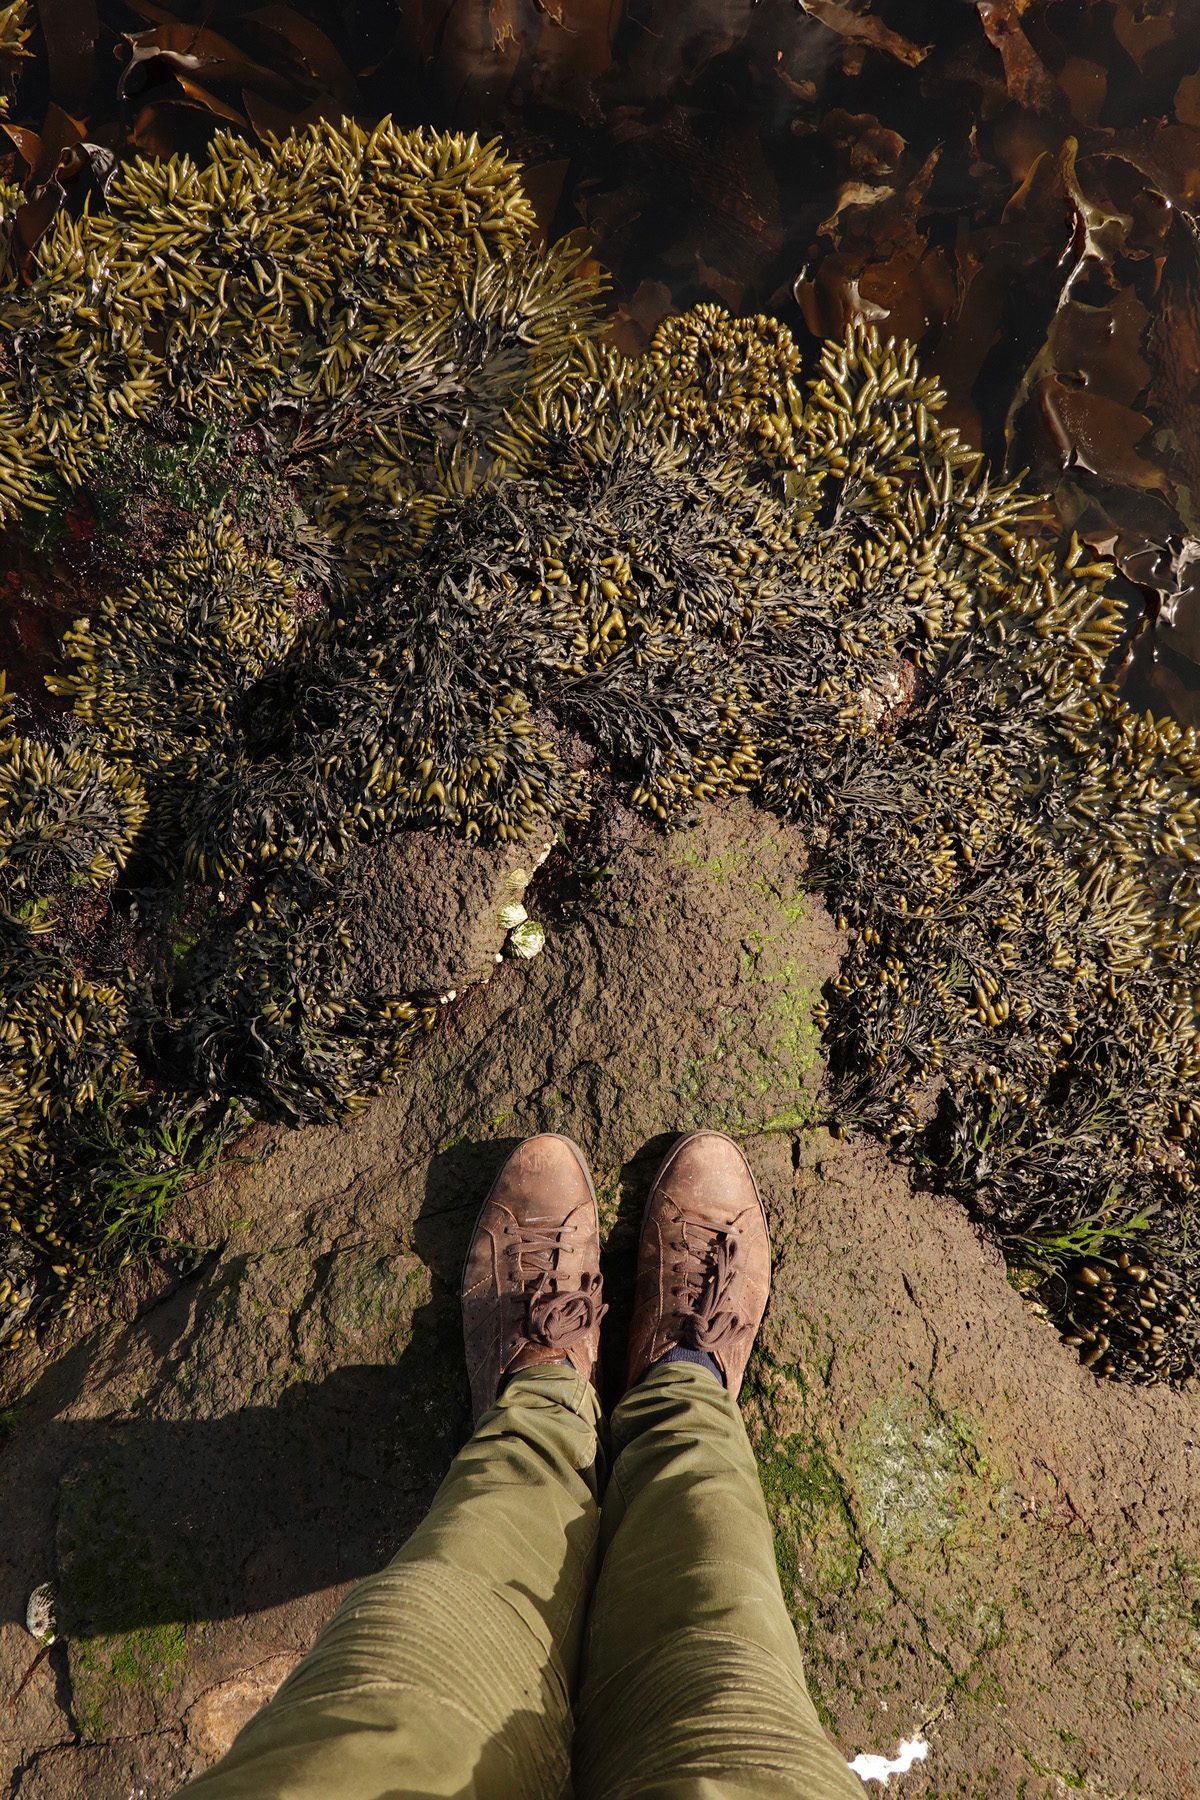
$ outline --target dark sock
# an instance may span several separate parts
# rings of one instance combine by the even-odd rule
[[[713,1374],[723,1387],[726,1385],[724,1376],[718,1363],[712,1355],[704,1351],[681,1345],[677,1345],[648,1367],[647,1374],[666,1365],[677,1363],[687,1363],[705,1368]]]

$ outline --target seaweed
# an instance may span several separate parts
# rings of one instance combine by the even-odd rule
[[[1052,1270],[1074,1267],[1079,1229],[1099,1216],[1172,1296],[1191,1281],[1200,1066],[1195,989],[1200,751],[1194,732],[1131,711],[1104,678],[1124,628],[1110,563],[1052,530],[1043,497],[989,472],[943,416],[944,394],[912,350],[858,321],[810,369],[784,325],[705,306],[663,325],[635,360],[598,343],[600,283],[574,250],[538,248],[515,168],[496,147],[383,126],[321,125],[255,153],[220,137],[209,163],[132,164],[109,184],[109,212],[58,221],[0,311],[0,403],[18,417],[29,504],[46,498],[49,471],[101,505],[114,416],[150,450],[175,417],[224,458],[233,432],[263,474],[263,521],[222,481],[189,484],[182,527],[151,573],[121,586],[67,631],[50,689],[73,708],[66,748],[5,736],[0,777],[22,793],[49,771],[55,798],[22,811],[3,930],[0,1149],[22,1317],[29,1268],[50,1268],[69,1295],[103,1259],[103,1219],[71,1176],[79,1118],[125,1091],[138,1141],[238,1108],[295,1121],[341,1115],[393,1078],[436,1011],[423,996],[380,990],[356,958],[350,921],[363,853],[404,830],[523,842],[570,832],[612,791],[667,825],[719,793],[745,793],[811,831],[821,883],[851,941],[822,1011],[840,1129],[869,1125],[972,1207],[1019,1257],[1037,1240]],[[1169,1331],[1082,1351],[1099,1374],[1178,1379],[1197,1363],[1189,1314],[1175,1306]],[[61,893],[74,880],[101,888],[130,929],[69,936]]]

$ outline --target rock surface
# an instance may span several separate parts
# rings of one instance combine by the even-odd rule
[[[0,1793],[26,1800],[165,1800],[188,1772],[208,1764],[293,1664],[350,1583],[383,1563],[421,1517],[470,1420],[455,1294],[467,1234],[491,1175],[517,1139],[540,1128],[569,1131],[588,1151],[601,1203],[613,1354],[626,1319],[636,1223],[655,1165],[675,1132],[714,1122],[744,1139],[771,1216],[777,1270],[770,1313],[744,1392],[785,1581],[820,1714],[847,1759],[923,1735],[930,1754],[890,1786],[907,1797],[1051,1800],[1077,1790],[1101,1800],[1184,1800],[1200,1791],[1200,1406],[1190,1395],[1098,1385],[1008,1283],[1002,1261],[952,1202],[919,1192],[873,1143],[833,1141],[819,1126],[819,1041],[809,1011],[841,940],[805,883],[800,837],[739,802],[667,838],[618,818],[588,880],[546,869],[525,902],[549,926],[545,951],[455,1002],[402,1087],[386,1093],[349,1126],[252,1135],[213,1181],[192,1191],[176,1224],[183,1239],[213,1248],[190,1281],[78,1325],[71,1343],[10,1368],[13,1405],[0,1416]],[[30,1590],[53,1579],[62,1638],[43,1655],[22,1624]]]
[[[507,934],[500,912],[522,898],[537,860],[550,845],[500,844],[493,846],[406,830],[356,854],[354,879],[344,912],[353,935],[361,985],[391,995],[439,996],[491,978]]]

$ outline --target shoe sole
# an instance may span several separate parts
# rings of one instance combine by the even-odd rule
[[[509,1162],[525,1144],[532,1140],[527,1139],[514,1148],[501,1166],[478,1211],[464,1258],[460,1280],[460,1304],[465,1300],[465,1281],[472,1247],[483,1213],[489,1204]],[[596,1214],[597,1234],[599,1230],[598,1208],[593,1181],[583,1151],[577,1143],[564,1134],[550,1133],[538,1133],[535,1137],[552,1139],[567,1145],[572,1152],[585,1179],[592,1204]]]

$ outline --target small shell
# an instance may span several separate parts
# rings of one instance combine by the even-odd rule
[[[55,1614],[55,1598],[53,1584],[46,1582],[35,1588],[29,1597],[26,1614],[26,1627],[30,1634],[42,1644],[52,1643],[57,1638],[57,1624]]]
[[[500,911],[499,920],[501,925],[505,931],[512,931],[526,922],[528,915],[524,906],[519,903],[505,905]]]
[[[522,959],[531,959],[542,951],[545,941],[545,932],[543,926],[536,922],[528,921],[516,927],[511,933],[508,939],[508,945],[513,954]]]

